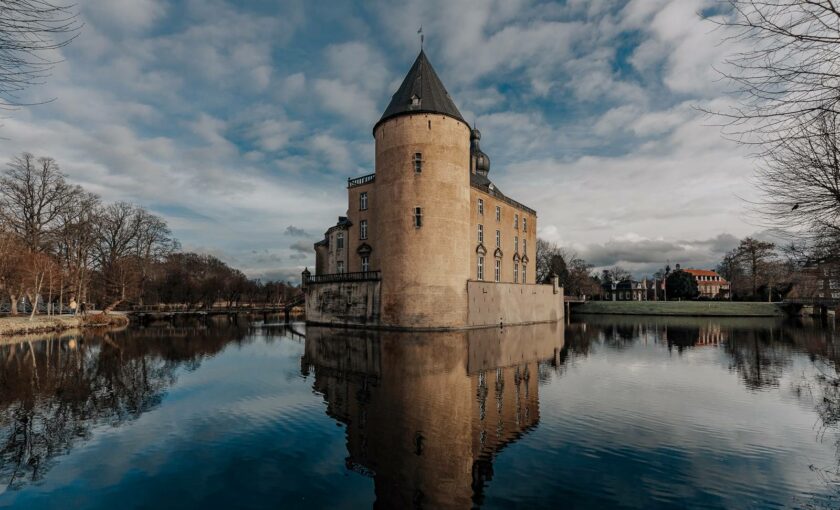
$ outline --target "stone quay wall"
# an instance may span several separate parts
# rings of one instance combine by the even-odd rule
[[[561,321],[564,316],[564,301],[563,288],[553,285],[500,283],[480,281],[469,281],[467,285],[468,289],[468,327],[480,327]]]
[[[380,281],[343,281],[345,282],[307,283],[304,291],[306,296],[305,309],[307,322],[321,324],[377,327],[380,323]]]
[[[442,330],[495,327],[502,325],[529,324],[561,321],[564,317],[563,288],[552,285],[533,285],[472,281],[466,282],[468,318],[464,323],[453,324],[445,317],[441,321],[431,314],[425,322],[419,324],[395,325],[382,320],[381,315],[382,306],[380,281],[344,281],[340,282],[308,283],[305,289],[306,297],[306,319],[309,323],[327,325],[393,329]]]

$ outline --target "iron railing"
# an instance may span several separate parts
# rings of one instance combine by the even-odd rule
[[[375,181],[375,173],[371,174],[365,175],[360,177],[352,178],[348,178],[348,188],[350,188],[366,184]]]
[[[311,275],[306,279],[306,283],[320,283],[341,282],[364,281],[376,281],[381,280],[381,271],[368,271],[366,272],[352,272],[316,275]]]

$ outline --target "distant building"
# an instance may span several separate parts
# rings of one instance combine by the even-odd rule
[[[817,298],[828,299],[840,299],[840,264],[836,263],[826,263],[819,265],[816,269],[816,282],[817,286],[816,290]]]
[[[611,301],[645,301],[649,300],[650,294],[650,286],[648,280],[637,281],[630,279],[626,279],[618,282],[608,282],[603,285],[604,293],[604,299]]]
[[[690,274],[694,279],[697,284],[700,297],[711,299],[725,299],[729,298],[730,288],[729,282],[722,277],[715,271],[711,270],[693,269],[681,269],[685,272]]]
[[[562,290],[555,285],[536,285],[536,264],[531,260],[536,248],[537,212],[501,192],[489,178],[490,159],[480,148],[481,133],[467,124],[422,50],[378,122],[374,125],[375,173],[347,180],[348,210],[314,247],[316,252],[316,275],[304,274],[308,320],[319,323],[414,328],[456,328],[562,320],[564,310]]]

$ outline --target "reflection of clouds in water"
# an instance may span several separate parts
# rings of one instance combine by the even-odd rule
[[[811,383],[818,374],[809,357],[831,364],[837,357],[822,329],[799,328],[767,320],[592,317],[554,330],[524,327],[436,334],[374,333],[309,328],[305,344],[268,328],[250,330],[222,327],[183,329],[153,328],[111,336],[111,343],[86,336],[74,352],[62,351],[61,360],[82,359],[82,373],[57,364],[57,356],[35,346],[41,387],[35,387],[25,370],[18,375],[8,367],[31,364],[25,349],[10,357],[8,350],[0,351],[0,430],[6,431],[7,415],[24,400],[66,406],[85,437],[74,439],[51,464],[36,488],[30,484],[0,495],[0,503],[32,508],[69,499],[85,506],[113,507],[138,496],[149,506],[178,499],[188,506],[236,504],[244,493],[255,504],[303,501],[314,507],[370,507],[374,497],[382,504],[444,506],[448,503],[535,506],[554,504],[560,496],[578,506],[678,506],[755,507],[798,504],[797,495],[825,490],[808,465],[836,466],[833,436],[818,442],[815,411],[821,392],[812,397],[797,389],[804,375]],[[70,392],[55,392],[61,372],[76,384]],[[114,380],[125,387],[108,393]]]
[[[596,472],[615,462],[643,473],[637,482],[651,494],[664,482],[680,484],[696,498],[722,493],[725,487],[743,488],[749,493],[763,487],[761,497],[781,501],[805,487],[820,493],[824,488],[808,468],[813,462],[835,464],[834,451],[819,440],[814,430],[814,407],[805,405],[787,390],[803,373],[814,377],[818,372],[807,358],[818,354],[811,348],[825,343],[807,342],[810,334],[821,329],[796,327],[770,321],[730,320],[647,318],[587,317],[585,327],[592,341],[588,348],[598,355],[576,361],[576,370],[567,371],[560,384],[541,389],[542,422],[564,421],[558,444],[573,444],[601,460],[589,467]],[[675,462],[665,474],[635,460],[658,458],[662,466]],[[626,331],[636,330],[636,340],[628,343]],[[571,324],[570,332],[583,329],[583,324]],[[575,477],[587,469],[579,465]],[[601,335],[593,335],[591,329],[600,329]]]

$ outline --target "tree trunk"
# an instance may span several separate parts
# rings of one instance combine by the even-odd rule
[[[32,311],[29,319],[31,322],[36,314],[39,298],[40,293],[43,282],[43,276],[37,284],[33,299],[31,299],[32,307]],[[36,280],[37,282],[37,277]]]
[[[10,304],[10,315],[15,316],[19,315],[18,308],[18,297],[17,295],[10,292],[9,294]]]

